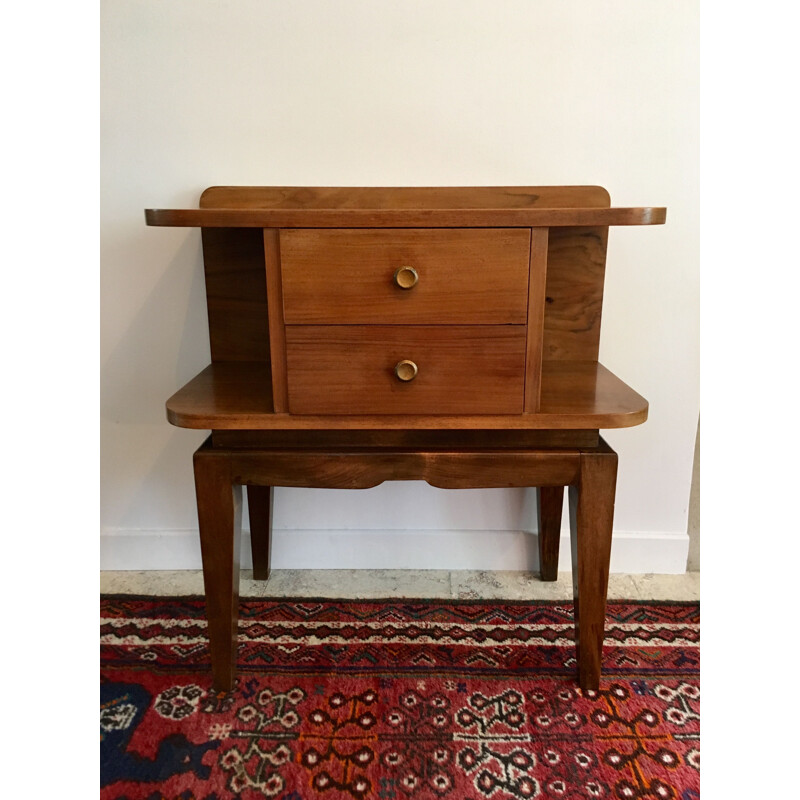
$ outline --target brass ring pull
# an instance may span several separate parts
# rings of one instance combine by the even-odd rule
[[[397,363],[394,369],[395,374],[398,379],[405,382],[413,380],[418,375],[418,367],[412,360],[402,360]]]
[[[419,276],[416,270],[410,266],[400,266],[394,273],[393,279],[395,284],[402,289],[411,289],[416,285],[419,279]]]

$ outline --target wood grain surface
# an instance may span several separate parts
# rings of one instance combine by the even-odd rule
[[[249,485],[247,489],[248,506],[250,529],[252,561],[253,565],[252,576],[254,580],[268,580],[271,570],[272,509],[273,505],[273,487],[269,486]]]
[[[523,186],[489,187],[273,187],[216,186],[207,188],[202,194],[199,201],[200,208],[230,208],[253,209],[275,208],[292,209],[437,209],[480,208],[523,208],[608,207],[610,203],[609,193],[601,186],[557,186],[529,187]]]
[[[599,439],[598,430],[480,429],[443,429],[425,430],[403,429],[349,429],[334,430],[277,429],[265,430],[212,430],[212,446],[216,449],[266,449],[296,448],[317,449],[376,448],[424,449],[429,450],[467,448],[500,450],[526,448],[580,448],[597,446]]]
[[[280,248],[285,320],[288,324],[368,324],[393,323],[416,324],[526,324],[530,231],[526,229],[376,229],[302,230],[281,230]],[[408,290],[397,287],[393,274],[402,266],[412,267],[418,273],[418,283]]]
[[[193,462],[205,592],[214,688],[218,690],[232,689],[236,670],[240,553],[242,486],[231,482],[230,459],[213,451],[207,443],[194,454]]]
[[[189,227],[332,228],[355,227],[371,228],[378,227],[537,227],[664,224],[667,210],[662,207],[614,208],[565,208],[561,209],[529,208],[400,209],[281,209],[147,209],[145,213],[146,224],[152,226]]]
[[[598,356],[603,299],[608,229],[604,227],[583,228],[550,228],[549,233],[544,317],[543,360],[597,360]]]
[[[288,411],[288,397],[286,363],[286,349],[283,293],[279,246],[279,232],[275,229],[264,229],[263,234],[268,307],[269,311],[270,355],[272,374],[272,387],[273,405],[275,413]]]
[[[538,548],[539,552],[540,576],[542,581],[556,581],[558,573],[559,550],[563,509],[564,486],[554,486],[546,487],[542,486],[537,488]]]
[[[546,299],[545,288],[546,282],[549,229],[543,228],[535,228],[531,230],[530,249],[530,260],[527,305],[527,340],[526,351],[524,411],[528,413],[536,412],[539,408],[541,384],[541,367],[543,356],[543,327]]]
[[[513,414],[522,412],[526,337],[524,326],[512,325],[493,326],[433,325],[308,326],[288,325],[286,331],[289,413],[294,414],[441,414]],[[412,361],[419,369],[413,380],[399,380],[395,374],[395,365],[404,360]]]
[[[578,479],[569,484],[569,513],[578,672],[578,681],[581,689],[598,690],[602,667],[602,652],[608,580],[612,539],[618,455],[602,439],[595,451],[581,452]]]
[[[581,455],[576,451],[539,451],[519,450],[474,452],[467,450],[449,451],[399,450],[383,451],[372,449],[361,451],[348,448],[341,451],[300,450],[249,452],[243,451],[230,454],[231,478],[235,483],[249,484],[253,483],[284,486],[353,489],[370,488],[391,480],[423,480],[437,488],[498,488],[561,485],[568,484],[576,479]]]
[[[207,367],[166,402],[167,416],[172,424],[185,428],[225,430],[432,430],[523,430],[592,430],[634,426],[646,421],[648,409],[647,401],[598,362],[543,362],[540,410],[534,414],[456,416],[434,415],[294,415],[273,413],[270,364],[256,363],[215,363]]]
[[[202,241],[211,353],[212,361],[269,361],[269,339],[263,239],[261,231],[256,229],[209,228],[202,230]]]

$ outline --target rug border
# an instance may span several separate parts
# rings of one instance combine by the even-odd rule
[[[546,606],[573,605],[574,600],[538,599],[471,598],[428,598],[406,597],[348,598],[309,596],[296,596],[257,597],[239,597],[240,602],[260,601],[267,602],[328,602],[351,603],[381,603],[404,602],[457,605],[472,605],[497,603],[507,605],[542,605]],[[135,593],[100,593],[100,600],[127,599],[131,600],[186,601],[205,601],[204,594],[178,595],[154,595]],[[607,600],[607,605],[628,604],[644,606],[649,605],[700,606],[700,600],[660,600],[618,599]]]

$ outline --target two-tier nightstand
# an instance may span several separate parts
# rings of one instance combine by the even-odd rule
[[[199,209],[146,211],[149,225],[201,227],[212,363],[167,402],[168,419],[177,426],[211,430],[210,439],[195,453],[194,464],[214,685],[219,690],[232,689],[236,670],[241,486],[247,485],[255,578],[269,577],[271,487],[367,488],[388,480],[421,479],[441,488],[537,487],[539,503],[539,549],[542,580],[556,580],[563,488],[569,487],[578,677],[581,688],[597,688],[600,674],[616,476],[617,456],[599,436],[599,429],[639,425],[647,416],[647,401],[597,362],[608,226],[663,223],[664,208],[610,208],[608,192],[598,187],[349,188],[212,187],[202,194]]]

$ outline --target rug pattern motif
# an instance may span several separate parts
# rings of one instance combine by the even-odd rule
[[[601,690],[583,693],[575,686],[571,604],[416,601],[355,602],[242,600],[238,678],[235,692],[224,694],[211,691],[203,600],[105,597],[101,605],[101,800],[228,800],[232,798],[392,800],[440,798],[471,800],[519,798],[699,798],[699,605],[609,603]]]

